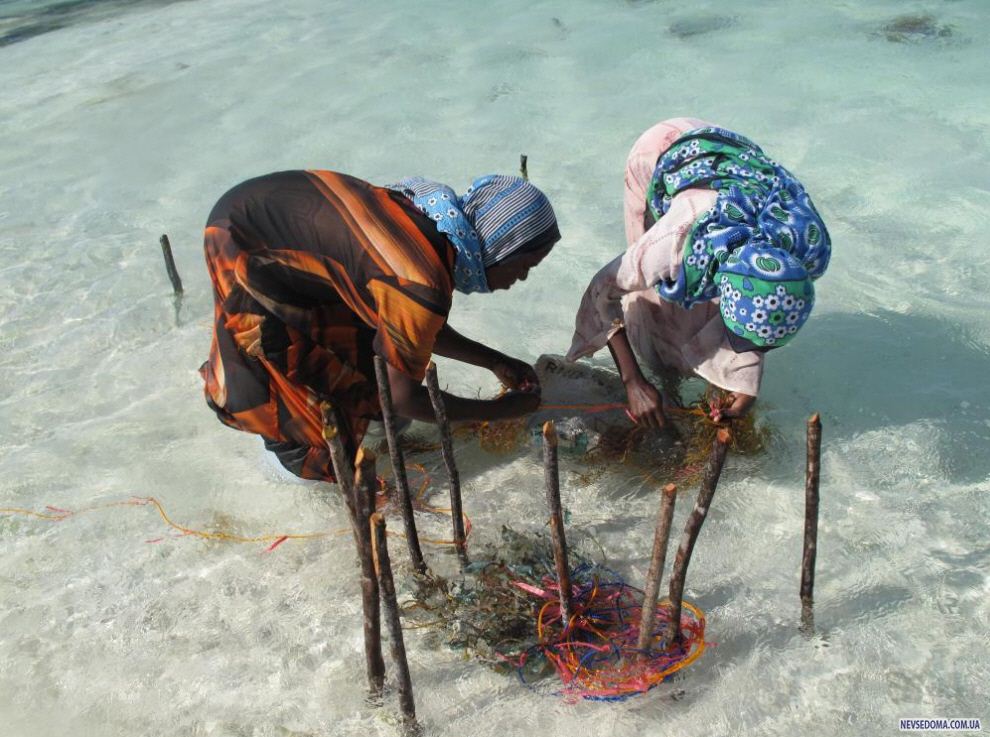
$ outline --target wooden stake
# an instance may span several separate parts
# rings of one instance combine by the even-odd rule
[[[813,601],[813,594],[817,547],[817,533],[819,510],[819,491],[821,436],[822,427],[820,417],[816,412],[807,422],[807,453],[805,499],[806,508],[805,513],[804,538],[800,592],[801,602],[809,607]]]
[[[374,361],[380,400],[387,441],[402,514],[406,538],[412,565],[417,573],[424,574],[427,569],[420,546],[414,515],[411,493],[409,487],[403,455],[395,425],[395,418],[391,398],[391,392],[386,365],[382,359],[376,355]]]
[[[390,650],[397,672],[400,706],[407,734],[419,732],[416,720],[414,698],[406,654],[393,578],[387,545],[386,526],[384,517],[377,512],[371,516],[371,528],[375,569],[377,573],[382,605],[390,637]]]
[[[160,238],[160,243],[162,250],[168,275],[173,287],[174,293],[177,297],[183,295],[183,288],[181,279],[178,273],[167,234],[163,234]]]
[[[655,613],[665,560],[670,530],[675,506],[677,487],[673,484],[669,484],[664,487],[658,514],[650,566],[647,579],[641,611],[641,618],[637,649],[644,654],[648,654],[652,644]]]
[[[562,623],[565,630],[569,627],[572,614],[571,589],[567,550],[559,488],[558,439],[553,421],[546,421],[543,426],[544,464],[547,502],[550,513],[550,524],[554,556],[558,580]]]
[[[669,598],[671,606],[671,614],[667,630],[666,642],[668,649],[679,643],[681,636],[681,623],[682,599],[687,570],[695,543],[705,520],[716,489],[731,439],[731,432],[723,427],[718,432],[705,469],[695,505],[686,523],[674,563],[669,588]]]
[[[381,647],[381,630],[379,590],[373,558],[373,546],[370,526],[370,516],[375,513],[377,479],[376,472],[376,455],[372,452],[362,448],[357,452],[354,508],[356,512],[355,527],[357,531],[358,547],[362,577],[362,599],[363,609],[366,665],[370,694],[373,699],[380,698],[384,689],[385,669]]]
[[[813,636],[815,631],[813,604],[811,600],[802,600],[801,623],[799,627],[799,631],[804,637],[809,638]]]
[[[520,173],[522,178],[527,181],[529,180],[527,163],[528,159],[527,155],[521,153],[520,158]]]
[[[327,445],[337,483],[348,509],[356,542],[358,541],[358,532],[355,524],[356,520],[354,502],[355,497],[354,488],[354,470],[340,437],[339,425],[332,406],[329,402],[322,402],[320,406],[323,429],[323,437]]]
[[[426,383],[441,437],[441,450],[448,474],[450,485],[451,512],[454,544],[462,564],[468,563],[466,551],[466,540],[459,475],[455,460],[452,437],[443,399],[439,385],[435,363],[431,361],[426,371]]]

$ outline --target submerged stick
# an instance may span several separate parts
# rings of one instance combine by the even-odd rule
[[[363,608],[366,667],[370,694],[373,699],[379,699],[384,689],[385,667],[382,655],[379,590],[373,558],[373,546],[369,519],[375,512],[377,478],[376,473],[376,457],[374,453],[360,448],[356,457],[357,469],[354,490],[355,527],[357,531],[358,547],[361,569],[362,602]]]
[[[324,438],[327,444],[336,479],[348,509],[362,572],[362,601],[364,613],[364,627],[366,668],[370,697],[376,699],[380,697],[384,687],[384,663],[381,655],[379,603],[373,568],[370,535],[367,528],[368,511],[365,496],[357,487],[356,481],[361,484],[367,483],[367,470],[355,477],[354,469],[340,437],[340,425],[330,402],[322,402],[320,406]],[[371,475],[372,483],[374,479],[374,468],[372,459]],[[364,457],[359,453],[358,462],[366,462]]]
[[[652,644],[655,613],[665,560],[676,498],[677,486],[669,483],[663,488],[661,504],[659,508],[651,559],[643,600],[637,649],[647,655]]]
[[[678,643],[681,637],[681,621],[682,599],[687,570],[695,543],[705,520],[716,489],[731,439],[731,432],[723,427],[718,432],[703,474],[701,485],[695,505],[686,523],[674,563],[669,588],[669,597],[671,608],[670,620],[668,624],[666,642],[668,649]]]
[[[426,383],[441,437],[441,450],[448,474],[450,485],[451,515],[452,519],[454,545],[463,564],[468,562],[466,551],[466,540],[459,475],[455,460],[452,437],[444,403],[439,384],[435,365],[431,360],[426,373]]]
[[[391,655],[396,667],[401,712],[407,733],[414,733],[418,731],[416,720],[413,692],[406,654],[393,578],[387,546],[386,525],[384,517],[378,512],[372,515],[370,523],[373,545],[374,563],[381,595],[381,603],[384,610],[386,623],[389,631]]]
[[[802,600],[801,623],[799,627],[799,631],[804,637],[808,638],[813,637],[815,630],[813,604],[811,600]]]
[[[571,590],[566,540],[563,522],[559,485],[558,438],[553,421],[546,421],[543,426],[544,465],[546,489],[546,498],[550,513],[550,524],[554,556],[558,580],[562,624],[565,630],[569,627],[572,613]]]
[[[427,569],[420,546],[414,515],[411,493],[409,487],[403,455],[395,425],[395,417],[391,399],[391,390],[386,366],[382,358],[376,355],[374,362],[380,401],[388,446],[401,509],[408,549],[412,564],[417,573],[424,574]]]
[[[821,435],[822,426],[819,414],[815,413],[807,422],[807,451],[805,501],[805,517],[800,596],[803,603],[810,606],[813,600],[813,593],[817,547],[817,534],[819,510],[819,489],[820,467]]]
[[[528,159],[527,155],[521,153],[520,158],[520,173],[523,179],[527,181],[529,180],[527,163]]]
[[[183,288],[180,276],[179,276],[172,252],[170,242],[167,234],[163,234],[160,238],[160,243],[165,261],[166,269],[174,291],[174,294],[178,297],[183,294]]]

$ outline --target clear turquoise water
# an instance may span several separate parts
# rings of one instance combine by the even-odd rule
[[[197,368],[208,349],[211,299],[198,241],[206,212],[227,186],[255,174],[295,167],[333,167],[380,183],[418,172],[464,187],[478,172],[515,170],[520,152],[555,205],[565,237],[550,260],[509,294],[456,298],[452,324],[524,359],[566,350],[579,297],[592,273],[622,247],[621,178],[626,151],[639,132],[663,117],[686,114],[718,121],[752,137],[802,178],[829,224],[836,251],[813,318],[794,345],[771,356],[760,406],[781,437],[759,462],[731,461],[693,562],[687,594],[707,612],[713,649],[675,681],[629,703],[565,705],[408,636],[419,713],[430,734],[794,735],[890,733],[907,716],[989,716],[987,545],[990,341],[985,214],[990,203],[988,8],[983,0],[896,2],[532,2],[408,4],[197,0],[179,3],[84,3],[34,34],[54,4],[1,3],[0,99],[0,507],[81,507],[152,494],[182,523],[254,534],[342,528],[341,505],[273,473],[254,438],[222,428],[202,402]],[[166,538],[153,510],[125,506],[54,524],[0,516],[0,715],[7,735],[248,735],[396,733],[391,712],[363,705],[358,588],[347,537],[286,544],[267,556],[262,547]],[[618,470],[586,488],[564,488],[572,526],[597,535],[620,570],[637,581],[645,571],[655,497]],[[536,530],[542,519],[539,466],[532,457],[494,458],[471,451],[461,458],[467,506],[480,540],[494,539],[500,524]],[[803,421],[816,409],[824,415],[825,439],[815,638],[799,635],[797,589],[803,507],[801,481]],[[169,232],[188,292],[177,323],[156,240]],[[454,390],[493,392],[491,376],[441,365]],[[933,16],[931,32],[888,34],[879,29],[904,13]],[[434,567],[448,571],[454,562],[433,550]]]

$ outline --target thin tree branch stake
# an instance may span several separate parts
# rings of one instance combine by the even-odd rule
[[[811,600],[802,600],[801,615],[801,623],[798,629],[804,637],[809,638],[813,636],[815,630],[813,604]]]
[[[179,276],[172,252],[170,242],[167,234],[163,234],[160,238],[160,243],[165,261],[166,269],[174,291],[175,296],[180,297],[183,293],[183,288],[180,276]]]
[[[466,542],[459,474],[455,461],[452,437],[443,399],[440,388],[435,363],[431,361],[426,371],[426,383],[441,437],[441,450],[448,474],[450,485],[451,512],[454,544],[463,565],[467,563]]]
[[[332,406],[329,402],[322,402],[320,406],[324,438],[327,444],[336,479],[348,510],[362,572],[362,601],[364,613],[364,627],[366,666],[370,698],[375,699],[380,698],[384,684],[384,664],[381,653],[379,605],[372,560],[370,534],[367,528],[368,511],[364,493],[358,489],[353,468],[340,437],[339,425]],[[366,471],[358,475],[357,484],[368,484]],[[371,466],[371,483],[374,483],[374,461],[372,455]],[[359,455],[358,461],[367,463],[364,457]]]
[[[807,453],[805,499],[805,517],[800,596],[803,604],[810,606],[813,601],[813,594],[817,547],[817,539],[819,508],[819,490],[821,439],[822,426],[819,414],[815,413],[807,422]]]
[[[572,614],[571,588],[567,550],[559,488],[558,439],[553,421],[546,421],[543,426],[544,465],[546,489],[546,498],[550,514],[550,524],[554,556],[558,580],[562,623],[565,630],[569,627]]]
[[[395,417],[391,397],[391,390],[386,366],[382,358],[376,355],[374,361],[380,400],[389,451],[401,509],[407,543],[412,564],[417,573],[425,574],[427,569],[420,546],[414,515],[411,493],[409,487],[403,455],[395,425]]]
[[[414,698],[402,631],[396,594],[387,545],[386,524],[383,516],[377,512],[370,518],[375,569],[377,573],[382,605],[390,637],[390,650],[397,672],[400,705],[406,733],[411,734],[418,733],[419,729],[416,721]]]
[[[362,448],[357,452],[354,508],[356,513],[355,527],[357,531],[358,547],[362,577],[362,603],[363,607],[366,666],[371,698],[380,699],[384,687],[385,669],[381,646],[381,630],[379,590],[373,558],[373,546],[369,519],[375,512],[377,479],[376,474],[376,455],[372,452]]]
[[[641,617],[637,649],[647,655],[652,645],[656,606],[664,567],[669,536],[675,506],[677,487],[673,484],[669,484],[664,487],[658,514],[650,566],[647,579],[641,611]]]
[[[731,439],[731,433],[726,427],[718,430],[703,476],[695,505],[686,523],[674,563],[669,588],[669,597],[671,608],[670,620],[667,629],[666,644],[668,648],[675,646],[681,640],[681,621],[682,599],[687,570],[695,543],[705,520],[716,489]]]
[[[323,428],[322,433],[330,455],[335,477],[347,507],[352,524],[356,543],[358,540],[358,533],[356,523],[354,501],[355,497],[354,488],[354,472],[353,467],[341,441],[338,422],[331,404],[325,401],[320,403],[321,417]]]

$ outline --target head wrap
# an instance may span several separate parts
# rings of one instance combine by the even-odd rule
[[[811,281],[825,273],[831,253],[829,234],[803,186],[783,167],[770,159],[751,140],[723,128],[707,127],[690,131],[680,138],[660,157],[647,193],[648,205],[657,220],[667,212],[674,196],[689,187],[708,187],[719,192],[714,207],[697,219],[685,243],[683,264],[676,280],[656,285],[660,297],[689,307],[695,303],[719,297],[723,320],[728,331],[747,340],[754,347],[776,347],[789,341],[808,317],[814,301]],[[753,311],[763,317],[766,299],[777,305],[778,298],[792,306],[784,312],[773,311],[773,319],[786,324],[753,320]]]
[[[731,333],[758,347],[775,347],[787,342],[807,320],[814,302],[813,284],[804,267],[795,257],[783,250],[774,248],[759,248],[745,244],[732,252],[717,272],[722,320]]]
[[[476,179],[461,198],[446,185],[419,177],[406,178],[387,188],[401,192],[436,223],[437,230],[448,237],[456,251],[454,274],[455,288],[464,293],[489,292],[485,269],[538,242],[540,236],[556,229],[556,219],[548,199],[537,187],[518,177],[501,175],[486,175]]]

